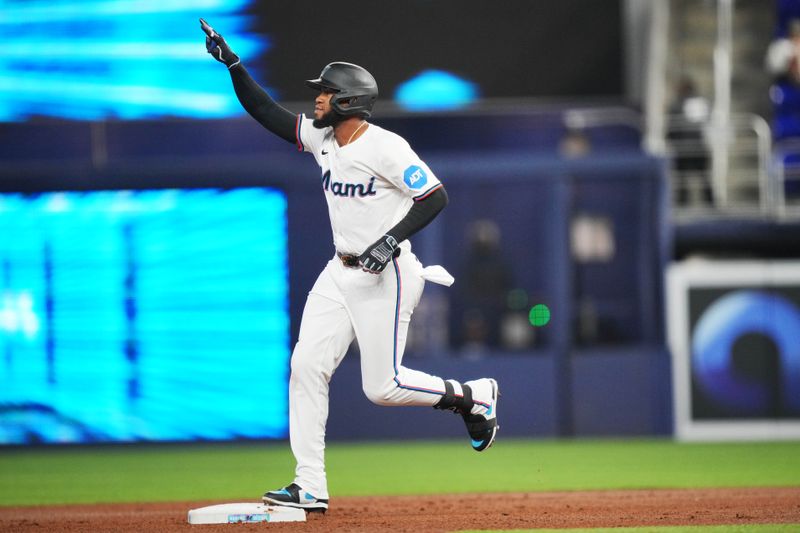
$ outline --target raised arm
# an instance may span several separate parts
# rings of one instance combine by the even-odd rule
[[[297,115],[284,108],[274,101],[264,89],[257,84],[242,64],[239,57],[229,47],[224,38],[213,29],[206,21],[200,18],[201,27],[206,35],[206,46],[208,53],[218,61],[226,65],[230,73],[236,95],[245,110],[265,128],[287,141],[293,144],[297,143],[296,132]]]

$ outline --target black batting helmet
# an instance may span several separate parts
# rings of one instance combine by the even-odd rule
[[[333,95],[330,102],[333,109],[341,115],[346,116],[360,115],[369,118],[373,106],[378,96],[378,88],[374,77],[364,68],[354,64],[345,62],[333,62],[324,67],[318,79],[306,80],[306,85],[314,89],[331,91]]]

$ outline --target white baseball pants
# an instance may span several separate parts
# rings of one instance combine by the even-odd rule
[[[410,251],[404,249],[401,255],[392,261],[380,275],[369,274],[358,268],[345,267],[337,256],[329,261],[310,292],[303,312],[298,341],[292,354],[289,390],[290,402],[290,443],[297,462],[295,483],[317,498],[329,498],[324,462],[325,432],[329,404],[329,381],[354,338],[358,341],[361,357],[362,387],[368,399],[379,405],[405,405],[434,406],[445,392],[443,379],[403,367],[402,360],[410,319],[423,291],[422,265]]]

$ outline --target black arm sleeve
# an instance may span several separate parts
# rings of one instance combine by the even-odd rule
[[[229,69],[237,97],[246,111],[268,130],[293,144],[297,142],[295,128],[298,117],[275,102],[253,79],[241,63]]]
[[[429,224],[448,203],[448,196],[443,186],[442,186],[422,200],[416,201],[407,214],[397,225],[386,233],[395,238],[397,242],[401,242],[416,233]]]

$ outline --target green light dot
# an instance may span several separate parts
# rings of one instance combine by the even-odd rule
[[[529,320],[532,325],[537,327],[546,325],[550,319],[550,310],[546,305],[542,304],[537,304],[531,308],[529,315]]]

